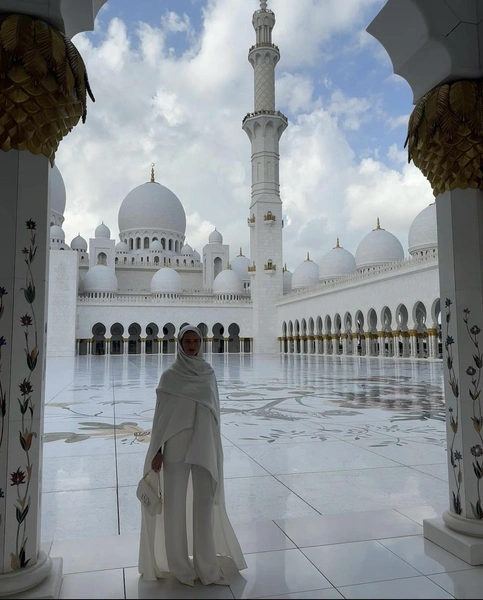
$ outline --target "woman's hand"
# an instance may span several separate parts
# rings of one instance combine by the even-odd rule
[[[163,454],[159,451],[152,460],[151,465],[152,470],[156,472],[159,472],[161,468],[163,460]]]

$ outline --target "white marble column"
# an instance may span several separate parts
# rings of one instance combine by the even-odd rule
[[[367,356],[372,356],[372,344],[371,333],[366,331],[365,335],[365,339],[364,339],[366,351],[365,354]]]
[[[48,271],[48,241],[49,219],[48,194],[49,162],[46,157],[18,151],[0,152],[1,201],[0,206],[0,241],[2,258],[0,262],[0,557],[0,595],[16,593],[38,584],[51,572],[53,562],[40,548],[40,488],[41,480],[44,390],[45,336]]]
[[[465,190],[457,189],[439,195],[436,200],[438,229],[438,239],[448,239],[448,243],[439,245],[440,286],[444,307],[442,316],[444,351],[444,380],[447,414],[450,506],[440,519],[431,519],[424,522],[424,532],[426,537],[472,564],[481,564],[483,560],[483,400],[481,396],[483,381],[483,251],[481,244],[483,233],[483,191],[470,189]]]
[[[481,0],[449,0],[443,3],[430,3],[423,0],[388,0],[367,30],[384,45],[392,59],[395,72],[405,78],[411,86],[416,107],[408,123],[408,156],[429,180],[436,199],[440,289],[442,311],[443,359],[449,470],[449,508],[440,519],[428,519],[423,522],[424,536],[472,565],[483,564],[483,400],[481,394],[483,359],[483,246],[483,177],[481,160],[483,141],[481,102],[483,83]]]
[[[323,353],[324,355],[328,355],[329,353],[329,338],[327,334],[325,334],[322,336],[323,342]]]
[[[378,355],[382,357],[385,356],[385,346],[386,332],[382,331],[378,332],[377,333],[377,338],[379,343],[378,354]]]
[[[140,353],[141,355],[145,355],[146,353],[146,338],[140,338]]]
[[[418,355],[417,335],[417,331],[413,329],[412,329],[408,331],[409,336],[410,352],[410,357],[415,359]]]
[[[401,333],[402,341],[402,357],[407,358],[410,356],[409,335],[410,334],[406,331],[402,331]]]
[[[343,355],[347,355],[348,353],[348,335],[347,333],[343,333],[341,334],[342,348],[342,353]]]

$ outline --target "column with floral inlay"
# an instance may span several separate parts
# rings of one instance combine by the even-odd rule
[[[481,242],[483,238],[483,62],[480,57],[483,44],[481,4],[478,0],[449,0],[439,3],[429,3],[424,0],[389,0],[367,30],[384,45],[392,60],[395,72],[407,80],[413,90],[415,107],[409,121],[407,144],[410,158],[428,179],[436,199],[440,289],[442,312],[443,360],[448,449],[449,489],[449,507],[440,518],[424,520],[424,536],[472,565],[483,563],[483,246]]]
[[[43,411],[45,387],[45,358],[50,210],[48,193],[50,172],[59,143],[86,113],[86,92],[90,92],[83,60],[68,37],[90,26],[103,1],[73,9],[58,2],[33,2],[21,4],[26,14],[10,14],[14,3],[0,0],[0,243],[2,259],[0,263],[0,596],[9,596],[29,590],[29,597],[58,597],[62,572],[62,559],[51,559],[40,548],[40,506],[42,458]]]

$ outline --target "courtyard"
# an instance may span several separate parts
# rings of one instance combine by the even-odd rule
[[[135,494],[149,440],[157,384],[161,372],[174,360],[172,355],[80,356],[73,358],[51,358],[47,361],[43,459],[42,532],[43,546],[64,559],[63,598],[249,598],[261,597],[314,598],[478,598],[483,587],[483,567],[474,568],[422,538],[422,519],[440,515],[447,506],[448,486],[443,388],[443,369],[441,361],[340,356],[292,355],[258,357],[248,354],[206,355],[216,371],[220,390],[225,466],[226,507],[247,558],[248,568],[240,574],[226,573],[231,587],[205,588],[198,583],[193,590],[169,580],[150,583],[138,580],[137,562],[140,510]]]

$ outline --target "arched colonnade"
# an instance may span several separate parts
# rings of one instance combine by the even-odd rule
[[[441,321],[441,310],[440,299],[436,298],[428,308],[422,301],[417,301],[411,308],[400,302],[392,311],[389,306],[384,306],[379,315],[373,307],[365,313],[361,310],[331,315],[295,318],[283,321],[281,325],[281,335],[279,339],[281,353],[375,356],[426,358],[442,358]]]

